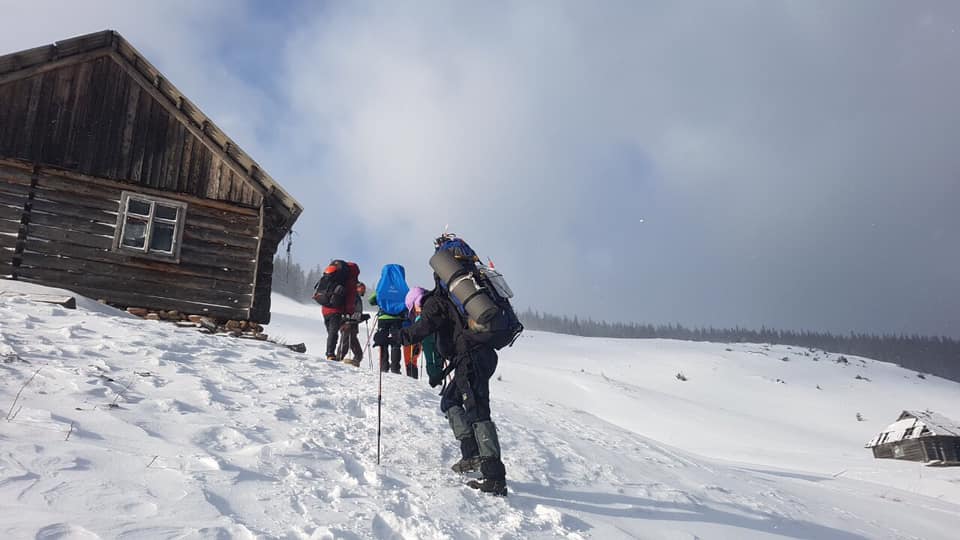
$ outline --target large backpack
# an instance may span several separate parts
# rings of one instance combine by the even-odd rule
[[[386,314],[397,316],[405,314],[406,310],[405,299],[408,292],[409,288],[405,280],[405,272],[404,267],[398,264],[387,264],[382,268],[381,275],[376,288],[376,302],[382,312]]]
[[[449,279],[453,287],[441,279],[440,284],[449,291],[449,296],[460,312],[467,339],[472,343],[486,345],[498,350],[513,344],[524,329],[509,301],[514,295],[502,275],[491,266],[481,265],[475,252],[464,240],[448,235],[437,240],[437,253],[445,251],[452,255],[459,267]],[[477,295],[485,295],[492,304],[492,308],[486,311],[482,322],[468,312],[464,305],[474,300]],[[465,280],[470,280],[463,289],[470,291],[466,298],[459,298],[455,292],[461,292],[457,284]],[[430,266],[441,265],[432,258]]]
[[[346,298],[346,283],[349,277],[348,263],[342,260],[333,260],[325,269],[320,279],[315,285],[315,291],[313,298],[316,302],[325,307],[332,308],[340,308],[344,307]]]

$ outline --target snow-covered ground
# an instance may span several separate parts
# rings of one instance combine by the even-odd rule
[[[325,335],[318,308],[275,295],[270,335],[287,343],[306,342],[308,354],[298,354],[275,344],[208,335],[166,323],[138,319],[83,298],[75,311],[19,297],[23,284],[0,281],[0,530],[0,538],[658,538],[949,539],[960,531],[960,469],[874,459],[863,444],[906,409],[930,409],[960,420],[960,384],[855,357],[838,364],[838,355],[779,346],[581,338],[529,331],[503,354],[492,388],[494,418],[500,431],[511,494],[503,499],[475,492],[448,468],[458,453],[434,391],[425,382],[395,375],[383,376],[382,463],[377,465],[377,375],[366,361],[359,369],[321,359]]]

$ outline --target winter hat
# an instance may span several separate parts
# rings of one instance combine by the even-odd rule
[[[412,312],[415,306],[418,307],[420,306],[422,299],[426,291],[421,287],[417,286],[410,289],[405,298],[405,303],[408,310]]]

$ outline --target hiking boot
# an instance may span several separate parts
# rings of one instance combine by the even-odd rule
[[[469,457],[463,458],[451,466],[451,469],[455,472],[461,474],[478,471],[480,469],[481,459],[478,455],[474,457]]]
[[[327,355],[326,358],[327,360],[332,361],[338,361],[338,359],[336,355]]]
[[[507,496],[508,492],[505,480],[501,479],[483,478],[479,480],[471,480],[466,484],[470,487],[485,493],[489,493],[495,496]]]

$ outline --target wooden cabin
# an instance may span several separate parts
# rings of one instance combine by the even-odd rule
[[[122,307],[141,307],[269,323],[273,258],[278,246],[303,208],[116,32],[103,31],[0,57],[0,276],[63,288]]]
[[[960,465],[960,423],[930,411],[903,411],[897,420],[871,440],[865,447],[872,449],[875,458],[884,458],[917,461],[940,465]]]

